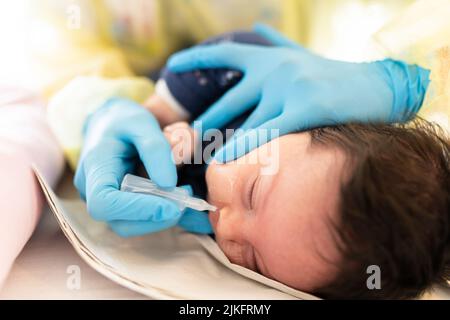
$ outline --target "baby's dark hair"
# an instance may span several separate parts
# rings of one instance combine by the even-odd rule
[[[331,226],[342,255],[342,262],[335,280],[314,292],[321,297],[331,299],[409,299],[419,297],[434,285],[448,286],[450,278],[450,144],[445,132],[437,126],[421,119],[417,119],[409,123],[400,125],[374,124],[369,125],[353,124],[315,129],[311,131],[313,145],[335,146],[346,152],[349,176],[342,181],[339,210],[340,215],[338,223]],[[367,287],[367,280],[373,274],[366,269],[374,265],[380,269],[380,289]]]

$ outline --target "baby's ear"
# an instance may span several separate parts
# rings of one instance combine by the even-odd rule
[[[183,122],[177,122],[168,126],[164,128],[163,132],[170,145],[172,149],[172,153],[174,162],[178,165],[185,164],[190,164],[197,142],[197,134],[195,130],[186,122],[182,121]]]

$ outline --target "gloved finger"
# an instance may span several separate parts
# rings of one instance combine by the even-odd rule
[[[184,185],[179,187],[189,192],[187,193],[191,196],[193,196],[193,188],[189,185]]]
[[[116,143],[107,142],[107,143],[103,142],[99,147],[95,147],[87,152],[82,156],[75,173],[74,180],[74,184],[79,193],[81,198],[86,202],[86,187],[87,189],[86,171],[91,171],[101,167],[103,162],[107,162],[110,168],[115,174],[118,181],[122,181],[125,174],[132,171],[134,164],[131,160],[125,158],[128,151],[122,142],[117,141]],[[110,156],[105,159],[105,155]],[[94,168],[89,168],[90,164]],[[118,152],[123,152],[122,154],[118,154]],[[88,169],[86,168],[86,162]]]
[[[131,135],[131,140],[136,149],[143,164],[150,178],[159,186],[168,188],[177,186],[177,176],[176,165],[172,156],[172,151],[169,142],[165,138],[163,132],[154,133],[147,135]]]
[[[282,111],[280,104],[277,99],[263,94],[263,98],[261,100],[259,104],[251,114],[240,128],[244,130],[254,129],[258,127],[264,123],[270,120],[279,116]]]
[[[267,123],[271,123],[272,120],[265,123],[257,128],[244,131],[244,133],[234,136],[226,143],[224,147],[218,150],[214,156],[214,160],[218,161],[220,163],[224,163],[235,160],[243,156],[251,151],[268,142],[280,136],[280,132],[283,131],[275,127],[266,126]],[[277,116],[274,120],[279,118]]]
[[[253,106],[257,104],[259,97],[259,89],[255,87],[244,77],[239,84],[230,90],[215,103],[211,106],[200,116],[196,120],[196,122],[201,123],[203,131],[213,128],[221,128],[236,117],[250,109]]]
[[[200,46],[184,50],[174,54],[169,59],[167,65],[170,71],[175,72],[182,72],[191,71],[197,69],[219,68],[223,67],[245,71],[246,67],[247,57],[251,57],[254,49],[259,47],[252,45],[227,42],[214,45]]]
[[[128,172],[132,167],[132,163],[126,160],[129,151],[125,143],[119,140],[114,141],[110,139],[108,140],[102,140],[101,143],[94,143],[90,144],[87,142],[85,146],[76,171],[74,179],[74,184],[80,194],[81,198],[86,201],[87,197],[87,187],[88,183],[87,178],[87,173],[91,171],[101,170],[102,167],[106,165],[110,171],[115,173],[117,180],[121,180],[127,171]],[[95,139],[90,140],[94,141]]]
[[[139,105],[131,101],[124,101],[115,102],[120,104],[120,109],[129,108],[128,113],[133,121],[131,125],[129,121],[124,124],[117,120],[116,132],[111,140],[118,146],[122,144],[120,148],[124,149],[122,153],[117,153],[113,156],[123,158],[125,153],[132,158],[136,157],[136,150],[148,174],[153,181],[160,186],[165,187],[175,187],[177,182],[176,166],[173,160],[170,144],[165,137],[156,119]],[[87,141],[95,141],[98,139],[84,139]],[[106,159],[106,155],[101,155],[100,159]],[[92,127],[94,137],[96,127]],[[112,107],[117,107],[117,104]]]
[[[274,29],[264,24],[259,24],[259,23],[254,25],[253,30],[261,36],[263,37],[274,45],[276,46],[280,46],[292,48],[297,49],[303,49],[301,46],[286,37]]]
[[[92,217],[97,220],[102,221],[127,220],[157,222],[177,220],[181,217],[181,212],[176,204],[170,201],[160,197],[144,194],[123,192],[118,190],[114,187],[108,186],[108,176],[103,181],[99,181],[92,189],[92,193],[88,191],[87,204],[88,210]],[[88,190],[90,188],[88,183]]]
[[[204,234],[212,234],[213,230],[208,217],[208,213],[204,212],[197,211],[189,208],[187,208],[178,223],[178,225],[184,229],[189,232]]]
[[[84,159],[84,164],[87,206],[89,212],[93,218],[101,221],[120,220],[139,220],[160,221],[169,220],[180,217],[181,213],[177,205],[165,199],[155,196],[123,192],[119,191],[121,182],[131,165],[131,159],[129,163],[120,156],[121,152],[125,153],[127,149],[122,150],[116,141],[112,146],[105,143],[86,155]],[[125,143],[121,146],[125,149]],[[101,157],[97,156],[101,153]]]
[[[175,226],[179,219],[174,219],[172,220],[162,221],[158,222],[146,221],[112,221],[108,223],[108,224],[113,231],[120,236],[125,238],[132,237],[140,236],[165,230]]]
[[[84,171],[84,166],[82,161],[80,161],[76,170],[73,182],[75,186],[78,191],[80,196],[83,201],[86,201],[86,181]]]
[[[178,227],[179,226],[189,232],[205,234],[209,234],[213,232],[207,213],[198,211],[190,208],[186,208],[181,218],[178,223]],[[193,194],[192,186],[186,185],[180,187],[188,191],[190,196],[194,195]]]

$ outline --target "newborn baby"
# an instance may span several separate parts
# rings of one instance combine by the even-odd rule
[[[216,241],[232,263],[238,264],[296,288],[310,292],[316,290],[317,286],[332,280],[338,270],[335,266],[339,261],[339,253],[329,230],[331,222],[337,223],[339,190],[344,177],[345,153],[336,146],[325,147],[315,146],[310,132],[304,132],[284,136],[266,144],[235,161],[223,165],[213,161],[206,170],[207,200],[219,209],[215,212],[210,212],[209,216],[215,235]],[[194,137],[194,132],[185,121],[165,128],[164,133],[174,149],[180,145],[193,144],[195,140],[181,141],[178,137],[188,138],[188,134],[180,134],[180,130],[187,130]],[[264,174],[265,162],[259,160],[261,151],[275,157],[274,161],[279,161],[279,172],[275,174]],[[278,144],[278,153],[265,152],[274,142]],[[325,264],[321,254],[334,262]],[[174,154],[176,160],[180,161],[187,158]]]
[[[317,294],[325,298],[410,298],[419,296],[434,283],[444,283],[449,279],[450,147],[442,132],[425,121],[416,121],[413,125],[401,126],[379,124],[367,125],[352,124],[289,134],[276,139],[229,163],[189,164],[180,168],[179,183],[192,185],[196,196],[204,197],[219,209],[209,215],[217,243],[231,262],[250,269],[297,289]],[[175,75],[165,70],[156,86],[156,93],[144,104],[159,120],[174,151],[179,144],[190,146],[189,151],[174,155],[178,163],[188,160],[200,133],[193,130],[187,123],[176,123],[181,120],[193,120],[242,78],[242,74],[234,70],[215,69]],[[271,45],[254,33],[233,33],[207,42],[233,41],[264,45]],[[270,155],[278,164],[278,170],[272,174],[263,174],[266,163],[258,156],[262,153]],[[370,286],[368,280],[374,267],[381,271],[380,285]],[[246,114],[225,128],[236,128],[246,119]]]

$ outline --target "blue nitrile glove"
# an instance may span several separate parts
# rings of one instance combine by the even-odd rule
[[[243,79],[197,119],[202,121],[202,129],[221,128],[234,118],[255,106],[256,108],[244,124],[242,129],[278,129],[280,135],[321,126],[340,124],[351,122],[399,122],[408,120],[416,114],[422,104],[428,84],[429,71],[416,66],[389,59],[370,63],[353,63],[329,60],[318,56],[285,38],[274,30],[266,26],[256,25],[254,30],[272,43],[275,47],[270,47],[232,43],[226,43],[192,48],[173,55],[167,65],[172,72],[181,72],[209,68],[228,68],[240,70],[244,73]],[[243,134],[234,136],[214,157],[219,161],[229,161],[239,157],[267,140],[255,138],[263,131],[251,130]],[[279,135],[269,135],[269,140]]]
[[[203,212],[200,212],[190,208],[186,208],[178,222],[178,225],[187,231],[204,234],[210,234],[214,232],[209,221],[207,213]],[[155,232],[155,223],[151,221],[129,221],[119,220],[117,221],[110,221],[109,224],[113,231],[123,237],[139,236],[154,232]],[[157,225],[161,229],[170,228],[175,224],[168,222],[167,225],[161,224]],[[190,194],[192,197],[192,188],[189,186],[183,186]]]
[[[84,145],[74,181],[75,185],[83,199],[87,202],[88,211],[94,219],[108,222],[120,235],[129,236],[155,232],[175,226],[180,222],[182,226],[189,226],[188,232],[207,232],[204,224],[209,224],[207,215],[203,213],[197,216],[189,211],[181,212],[176,204],[160,197],[119,191],[121,183],[125,174],[133,172],[140,158],[150,178],[161,187],[176,187],[177,179],[176,167],[173,161],[170,146],[163,134],[157,121],[150,112],[132,101],[117,98],[110,100],[89,117],[85,126],[85,132]],[[197,228],[196,224],[185,222],[191,219],[201,220]]]

